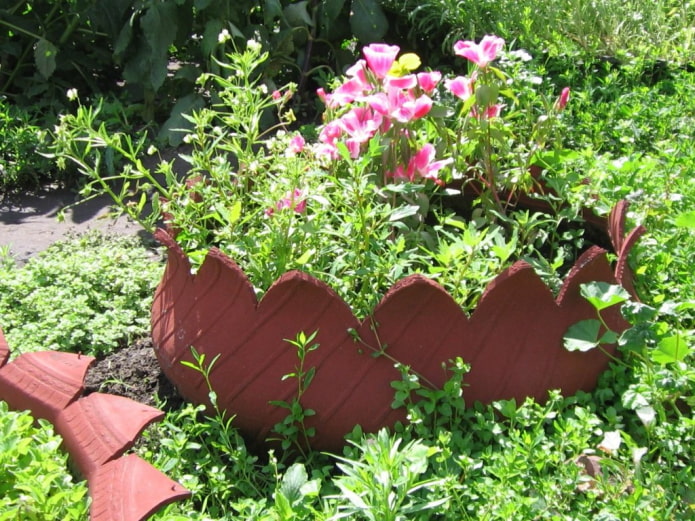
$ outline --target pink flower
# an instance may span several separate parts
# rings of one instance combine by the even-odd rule
[[[339,156],[339,152],[336,145],[337,141],[343,134],[343,130],[338,119],[329,122],[322,127],[318,137],[320,144],[315,149],[316,154],[320,156],[327,156],[333,160],[337,159]]]
[[[483,113],[483,117],[490,119],[500,117],[501,111],[504,106],[503,104],[494,104],[485,108]]]
[[[415,75],[409,74],[404,76],[394,77],[388,77],[386,81],[387,88],[412,89],[417,86],[417,79]]]
[[[491,62],[496,59],[497,55],[504,45],[504,39],[491,35],[485,35],[479,45],[472,41],[459,41],[454,44],[454,51],[456,55],[464,57],[481,68],[485,68]]]
[[[322,127],[319,136],[319,141],[330,144],[335,144],[338,138],[343,134],[343,130],[339,120],[335,120],[329,122]]]
[[[328,106],[332,108],[346,106],[362,96],[372,87],[369,83],[365,84],[359,77],[354,77],[337,87],[332,95],[327,95],[328,102]]]
[[[431,179],[440,185],[441,181],[438,178],[438,171],[454,161],[452,158],[438,161],[434,161],[436,151],[432,144],[427,143],[410,159],[407,171],[407,176],[411,181],[418,177],[426,179]]]
[[[330,95],[326,93],[324,89],[322,88],[318,88],[316,92],[319,98],[324,104],[324,105],[328,106],[330,102]]]
[[[351,78],[356,78],[364,84],[370,84],[366,74],[365,69],[367,62],[363,59],[359,59],[351,66],[346,70],[345,75]]]
[[[398,165],[393,172],[386,173],[386,177],[396,179],[411,180],[402,165]]]
[[[353,108],[336,121],[342,131],[349,136],[345,143],[353,159],[357,158],[360,153],[362,144],[367,142],[375,135],[382,123],[383,117],[379,114],[374,112],[371,108],[358,106]],[[336,143],[331,143],[334,147]]]
[[[384,44],[379,44],[375,43],[363,48],[363,53],[370,69],[379,79],[385,78],[392,66],[400,50],[398,46],[392,46]]]
[[[287,194],[276,203],[275,208],[270,208],[265,211],[266,215],[270,216],[274,214],[275,210],[280,211],[286,209],[290,209],[298,213],[304,213],[306,209],[307,201],[304,193],[300,188],[296,188]]]
[[[381,124],[382,118],[380,114],[375,114],[371,109],[364,107],[355,107],[345,114],[338,120],[342,130],[358,143],[362,143],[366,142],[373,137]]]
[[[437,71],[433,71],[431,72],[421,72],[416,75],[419,85],[422,90],[427,93],[431,93],[436,87],[442,77],[441,72]]]
[[[445,84],[446,88],[453,94],[461,99],[467,100],[473,93],[474,78],[459,76],[453,79],[446,79]]]
[[[559,97],[555,103],[555,108],[558,112],[564,110],[569,100],[570,96],[570,88],[568,87],[563,88]]]
[[[432,99],[425,95],[423,95],[411,101],[409,101],[404,104],[404,107],[409,110],[412,110],[412,119],[418,119],[423,117],[429,113],[433,104]]]
[[[295,155],[301,152],[304,148],[305,144],[305,140],[301,134],[297,134],[291,138],[287,151],[289,155]]]
[[[432,101],[428,96],[424,95],[417,98],[409,91],[404,91],[398,88],[387,86],[388,91],[377,93],[367,98],[367,102],[373,110],[389,119],[404,123],[423,117],[429,112],[432,106]]]
[[[315,146],[314,151],[317,156],[322,156],[327,157],[332,160],[337,160],[340,156],[339,150],[335,144],[331,143],[320,143]]]
[[[278,90],[274,90],[272,93],[272,99],[274,100],[278,100],[282,98],[282,93]]]

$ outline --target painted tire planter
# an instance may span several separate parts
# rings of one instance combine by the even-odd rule
[[[561,341],[568,326],[592,316],[593,310],[579,294],[579,284],[592,281],[616,282],[633,291],[626,255],[644,231],[641,226],[626,234],[624,229],[627,204],[621,201],[603,224],[618,259],[613,267],[609,263],[606,250],[593,246],[576,261],[556,299],[528,263],[518,262],[495,278],[489,285],[470,318],[441,286],[423,276],[413,275],[395,283],[367,319],[359,321],[348,306],[328,285],[298,270],[282,275],[258,302],[244,271],[220,251],[212,248],[195,276],[183,251],[167,231],[159,230],[155,237],[169,249],[166,270],[154,298],[151,321],[155,351],[164,372],[186,398],[197,403],[208,403],[208,390],[201,375],[180,363],[192,360],[190,346],[207,355],[207,361],[221,354],[210,375],[220,408],[235,416],[234,423],[252,442],[263,444],[288,411],[269,404],[272,400],[291,401],[296,391],[296,380],[281,378],[297,365],[296,349],[282,339],[294,339],[300,330],[308,334],[318,329],[319,348],[306,356],[305,368],[316,367],[316,375],[302,398],[302,405],[317,412],[306,422],[317,429],[311,441],[313,449],[334,450],[342,446],[343,436],[359,423],[365,431],[374,431],[404,418],[404,411],[391,409],[393,393],[390,383],[401,378],[392,361],[355,342],[349,330],[356,330],[363,342],[373,347],[386,346],[387,353],[440,387],[448,378],[442,366],[458,355],[471,365],[463,395],[467,403],[531,397],[544,401],[549,389],[560,389],[565,395],[593,389],[609,361],[601,351],[567,352]],[[603,315],[614,330],[622,331],[627,325],[615,308]]]

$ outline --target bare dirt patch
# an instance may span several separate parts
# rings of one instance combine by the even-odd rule
[[[150,337],[139,340],[127,347],[118,350],[113,353],[98,359],[89,369],[85,381],[85,394],[99,392],[123,396],[145,404],[165,410],[174,410],[182,406],[183,400],[174,386],[163,373],[155,355]]]

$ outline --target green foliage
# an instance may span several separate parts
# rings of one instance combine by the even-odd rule
[[[50,162],[45,158],[39,155],[36,151],[45,146],[47,132],[26,112],[8,103],[6,98],[0,95],[0,194],[19,189],[35,189],[48,177],[51,170]]]
[[[695,249],[692,210],[695,205],[694,93],[692,72],[651,69],[641,58],[626,66],[571,57],[526,63],[528,82],[550,73],[554,80],[542,86],[550,94],[572,84],[572,96],[559,130],[567,150],[538,157],[552,166],[547,181],[569,201],[605,209],[624,196],[632,202],[629,222],[644,220],[649,233],[633,250],[637,289],[644,304],[625,302],[619,289],[592,285],[583,290],[597,306],[597,319],[575,334],[580,349],[594,349],[607,340],[617,340],[621,361],[612,363],[594,392],[564,398],[553,390],[545,402],[504,400],[488,405],[466,403],[465,360],[448,361],[449,381],[439,390],[400,364],[402,379],[393,383],[394,406],[406,409],[407,421],[388,432],[364,435],[358,425],[336,457],[308,451],[306,458],[288,462],[287,455],[249,449],[230,418],[189,406],[168,413],[163,423],[150,427],[138,452],[195,493],[191,501],[166,507],[155,519],[179,520],[242,519],[367,519],[382,515],[400,519],[501,520],[692,519],[695,515],[695,376],[692,340],[695,280],[691,260]],[[653,31],[637,34],[636,25],[648,26],[651,14],[640,21],[626,16],[619,32],[614,25],[623,8],[663,9],[665,2],[573,3],[561,24],[539,15],[560,2],[534,3],[532,12],[526,2],[458,2],[455,11],[432,11],[433,2],[415,2],[412,15],[424,23],[429,12],[432,31],[420,37],[439,46],[449,20],[469,17],[460,27],[468,37],[522,23],[523,31],[507,33],[511,42],[556,42],[550,53],[594,53],[618,47],[600,35],[613,24],[616,42],[632,34],[636,37],[621,48],[631,51],[673,47],[672,59],[689,55],[688,15],[669,3],[674,15]],[[424,244],[438,262],[426,268],[433,272],[458,258],[482,263],[506,256],[511,245],[495,241],[496,232],[474,220],[463,227],[441,227],[438,249],[422,236],[391,242],[389,235],[375,233],[374,223],[414,219],[412,208],[401,207],[396,215],[384,204],[360,216],[346,197],[335,212],[351,225],[335,235],[364,234],[367,240],[334,260],[327,281],[349,295],[344,274],[369,255],[373,265],[366,291],[374,294],[372,282],[399,278],[408,266],[392,263],[399,248],[415,258]],[[241,172],[243,179],[259,183],[259,173],[274,169],[283,174],[256,202],[261,213],[297,185],[298,165],[285,158],[290,136],[279,136],[260,149],[246,148],[241,138],[230,151],[250,162],[239,167],[225,154],[194,146],[196,173],[222,179]],[[282,234],[267,232],[234,248],[228,236],[220,235],[235,258],[260,258],[253,248],[259,242],[261,257],[289,255],[280,238],[292,234],[297,262],[285,262],[284,267],[315,268],[328,241],[321,233],[327,222],[275,210]],[[211,227],[220,218],[228,220],[230,231],[242,229],[249,210],[232,198],[217,202],[206,182],[186,188],[182,181],[172,193],[194,220]],[[189,134],[194,145],[221,138],[227,127],[238,133],[240,121],[222,111],[223,117],[202,112]],[[631,327],[617,338],[606,337],[600,308],[619,303]],[[519,216],[517,242],[540,248],[549,237],[531,216]],[[352,186],[337,176],[328,181],[352,196],[363,197],[378,186],[368,175]],[[287,14],[299,28],[314,4],[299,2]],[[339,13],[349,2],[321,2],[326,20],[341,20]],[[259,87],[246,94],[230,89],[241,106],[264,98]],[[563,27],[585,27],[578,43],[559,35]],[[538,112],[519,110],[515,115],[528,126],[536,122]],[[307,204],[325,205],[326,192],[312,192]],[[609,8],[598,26],[588,10]],[[394,194],[416,206],[420,192]],[[386,346],[362,346],[379,356],[388,356]],[[0,270],[15,272],[0,250]],[[194,246],[195,232],[188,227],[181,236]],[[211,231],[200,228],[200,242],[206,242]],[[78,142],[83,146],[101,146],[96,139]],[[26,344],[19,336],[9,344],[20,347]],[[306,374],[310,365],[298,367],[294,374]],[[325,172],[316,172],[317,179],[326,182]],[[21,437],[11,447],[28,445]],[[480,250],[481,257],[470,257],[472,249]],[[234,191],[241,185],[222,185]]]
[[[101,122],[101,107],[79,106],[75,115],[65,115],[55,130],[52,151],[59,167],[74,162],[87,179],[83,194],[89,197],[106,191],[122,211],[151,231],[162,217],[176,230],[176,239],[197,267],[211,246],[217,246],[243,267],[260,297],[280,275],[295,268],[306,271],[330,284],[360,316],[366,316],[385,292],[398,280],[409,273],[426,273],[451,292],[468,312],[474,307],[486,284],[499,272],[521,258],[535,264],[554,288],[559,286],[558,270],[572,263],[585,243],[581,234],[560,231],[560,224],[578,225],[579,198],[564,207],[561,203],[564,193],[549,201],[555,212],[534,215],[513,209],[516,194],[530,188],[534,182],[528,170],[540,153],[562,153],[552,145],[561,118],[552,84],[536,94],[519,55],[504,55],[503,64],[515,71],[513,79],[494,67],[478,71],[480,91],[490,83],[494,92],[483,105],[476,105],[476,96],[464,103],[443,88],[431,96],[436,100],[435,115],[398,122],[361,144],[357,157],[343,142],[306,144],[303,136],[286,130],[294,121],[294,112],[286,106],[295,86],[291,85],[269,92],[256,73],[271,57],[258,43],[249,43],[244,51],[228,55],[228,63],[218,62],[224,74],[203,74],[199,83],[214,92],[217,103],[185,117],[192,125],[183,139],[191,148],[180,157],[191,165],[187,176],[175,175],[171,162],[161,162],[156,173],[144,165],[143,153],[158,153],[142,136],[136,139]],[[444,157],[441,161],[425,160],[427,168],[440,169],[451,163],[460,185],[473,184],[479,198],[468,204],[467,223],[446,205],[465,199],[455,190],[445,191],[429,178],[396,179],[392,169],[413,165],[413,154],[429,150]],[[491,106],[498,109],[503,97],[509,104],[509,120],[496,117],[475,117]],[[346,106],[331,111],[330,117],[348,117],[357,107]],[[277,126],[264,127],[264,119],[272,112],[277,112]],[[125,169],[113,168],[114,157],[126,159]],[[318,134],[338,125],[338,119],[330,119]],[[336,157],[328,158],[324,150],[334,147]],[[142,212],[149,198],[154,211]]]
[[[355,458],[337,456],[337,467],[342,473],[333,480],[339,491],[339,495],[328,497],[338,502],[336,519],[347,518],[374,521],[424,520],[431,519],[433,514],[449,500],[442,495],[441,486],[444,480],[433,478],[422,478],[427,472],[430,458],[439,451],[418,440],[414,440],[402,445],[402,437],[390,435],[387,430],[382,429],[375,435],[363,437],[359,442],[350,442],[357,448]]]
[[[289,379],[296,381],[296,392],[291,402],[281,401],[272,401],[271,404],[287,410],[288,414],[284,420],[274,427],[274,431],[278,434],[282,449],[285,453],[289,453],[295,448],[306,460],[307,452],[311,446],[311,439],[315,434],[315,428],[306,426],[305,419],[314,415],[315,410],[304,408],[302,404],[302,398],[312,381],[316,371],[315,367],[306,368],[307,355],[319,348],[319,343],[314,343],[318,330],[308,336],[303,332],[299,332],[294,340],[284,339],[296,350],[297,358],[297,364],[293,372],[282,376],[282,381]]]
[[[408,20],[411,40],[441,56],[433,46],[439,43],[443,51],[460,39],[479,39],[486,34],[496,34],[513,43],[514,48],[523,48],[535,55],[545,52],[552,56],[561,55],[579,56],[591,59],[602,56],[624,59],[640,57],[652,60],[658,58],[689,64],[695,54],[694,33],[695,19],[690,5],[676,0],[601,0],[593,2],[583,2],[571,0],[550,0],[542,3],[526,0],[384,0],[384,6],[395,11]],[[429,36],[424,42],[420,36],[424,34]]]
[[[154,290],[162,271],[161,265],[153,260],[133,237],[108,238],[94,231],[86,234],[56,243],[21,267],[12,266],[7,263],[0,267],[0,324],[14,353],[51,349],[76,352],[93,355],[109,352],[120,345],[146,333],[149,326],[149,310]]]
[[[32,521],[80,521],[86,519],[88,514],[87,485],[83,482],[75,482],[67,470],[67,455],[60,451],[61,438],[54,434],[52,426],[44,420],[39,420],[38,424],[34,426],[34,418],[27,412],[19,412],[9,411],[6,403],[0,400],[0,520],[5,521],[23,520]]]
[[[648,233],[637,245],[633,256],[638,276],[636,282],[640,296],[645,299],[690,301],[695,299],[695,279],[690,264],[691,253],[695,247],[695,236],[687,226],[687,215],[695,205],[695,193],[692,182],[695,171],[695,117],[695,76],[692,72],[676,71],[654,78],[642,74],[638,68],[623,67],[609,72],[602,67],[577,70],[567,65],[563,77],[577,85],[565,119],[567,146],[575,150],[574,157],[567,156],[560,170],[563,179],[573,179],[577,186],[573,189],[595,200],[600,208],[608,208],[621,198],[631,202],[631,217],[645,225]]]
[[[218,415],[208,416],[203,414],[204,407],[197,407],[187,404],[182,409],[169,413],[162,422],[151,427],[143,434],[144,443],[139,450],[140,455],[150,461],[158,468],[193,492],[193,498],[190,504],[177,504],[165,510],[156,517],[162,519],[200,519],[221,518],[238,511],[241,518],[251,519],[266,506],[262,491],[273,482],[272,470],[263,468],[257,457],[248,450],[236,429],[228,429],[230,420]],[[253,504],[248,498],[256,499]]]
[[[104,94],[129,96],[129,105],[138,102],[141,116],[146,122],[168,119],[168,127],[180,120],[184,110],[202,102],[194,81],[203,72],[219,73],[218,61],[229,49],[243,47],[248,39],[257,41],[272,54],[263,72],[269,81],[293,79],[304,91],[308,80],[325,68],[338,70],[351,54],[341,49],[342,42],[355,37],[367,43],[382,38],[388,29],[388,22],[377,0],[322,0],[318,1],[268,0],[260,3],[249,0],[103,0],[35,1],[21,0],[0,11],[0,64],[0,91],[23,105],[35,105],[54,113],[64,105],[66,92],[74,87],[86,98]]]

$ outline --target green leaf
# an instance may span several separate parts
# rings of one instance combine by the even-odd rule
[[[570,327],[565,334],[563,340],[564,347],[569,351],[576,351],[585,352],[591,350],[599,345],[599,333],[601,326],[600,320],[595,319],[589,319],[580,321]]]
[[[316,253],[314,249],[309,249],[303,253],[300,257],[295,260],[296,264],[301,265],[305,265],[315,254]]]
[[[178,28],[176,22],[176,9],[174,5],[166,2],[153,4],[142,17],[140,21],[141,29],[145,37],[148,49],[141,49],[146,55],[146,60],[141,64],[147,68],[145,77],[149,79],[151,87],[156,91],[160,88],[166,78],[169,59],[169,49],[174,41]]]
[[[206,23],[202,40],[200,45],[204,55],[207,57],[212,54],[219,44],[219,36],[224,26],[222,21],[218,19],[211,19]]]
[[[282,6],[279,0],[265,0],[263,10],[264,22],[266,26],[270,26],[273,22],[275,20],[282,17]]]
[[[292,27],[311,27],[314,25],[312,19],[307,10],[308,0],[303,0],[303,1],[288,5],[283,11],[283,13],[288,24]]]
[[[46,80],[54,73],[56,66],[56,56],[59,50],[50,42],[42,38],[37,43],[34,49],[34,56],[36,65],[39,72]]]
[[[692,212],[687,212],[679,214],[676,219],[675,223],[677,227],[691,229],[695,229],[695,211],[690,211]]]
[[[114,44],[113,53],[114,51],[114,56],[120,59],[127,49],[132,39],[133,27],[131,23],[126,23],[122,27]]]
[[[353,34],[363,43],[370,43],[381,40],[386,33],[389,26],[388,21],[382,10],[377,0],[353,0],[351,5],[350,24]]]
[[[505,418],[510,419],[515,418],[517,411],[517,405],[516,400],[513,398],[509,400],[499,400],[493,403],[493,407],[501,413]]]
[[[628,301],[631,295],[619,285],[613,285],[606,282],[591,282],[580,285],[581,294],[598,312],[609,307]]]
[[[482,107],[487,107],[495,104],[498,98],[499,90],[497,87],[483,84],[476,88],[475,95],[476,100],[478,104]]]
[[[618,340],[619,336],[618,333],[609,330],[604,333],[599,340],[599,344],[615,344]]]
[[[640,407],[635,409],[636,414],[645,426],[651,425],[654,421],[656,417],[656,413],[653,407],[648,405]]]
[[[305,389],[309,387],[311,383],[312,382],[316,372],[316,368],[315,367],[311,367],[306,373],[304,377],[304,387]]]
[[[680,334],[675,334],[661,339],[658,343],[656,347],[651,353],[651,357],[654,362],[664,365],[682,361],[690,351],[686,338]]]
[[[415,205],[406,205],[395,209],[390,215],[389,220],[390,222],[401,220],[405,218],[416,214],[419,210],[419,206]]]
[[[229,224],[233,224],[237,222],[241,216],[242,204],[241,200],[236,200],[232,206],[229,210],[227,216]]]
[[[196,93],[192,93],[180,98],[173,107],[170,116],[162,126],[158,134],[158,139],[167,141],[170,145],[175,147],[181,144],[186,133],[193,128],[194,124],[186,119],[186,115],[198,110],[204,106],[204,101],[202,97]]]
[[[308,480],[308,476],[304,465],[300,463],[295,463],[289,467],[282,480],[280,488],[280,491],[289,502],[291,504],[297,500],[301,499],[302,495],[301,490]]]
[[[283,493],[281,490],[276,492],[275,497],[275,508],[281,519],[291,519],[293,512],[290,501]]]
[[[342,20],[337,20],[342,11],[345,4],[345,0],[323,0],[319,6],[317,18],[319,22],[320,31],[319,36],[329,40],[334,40],[335,33],[341,31],[342,29],[340,22],[345,22]]]

